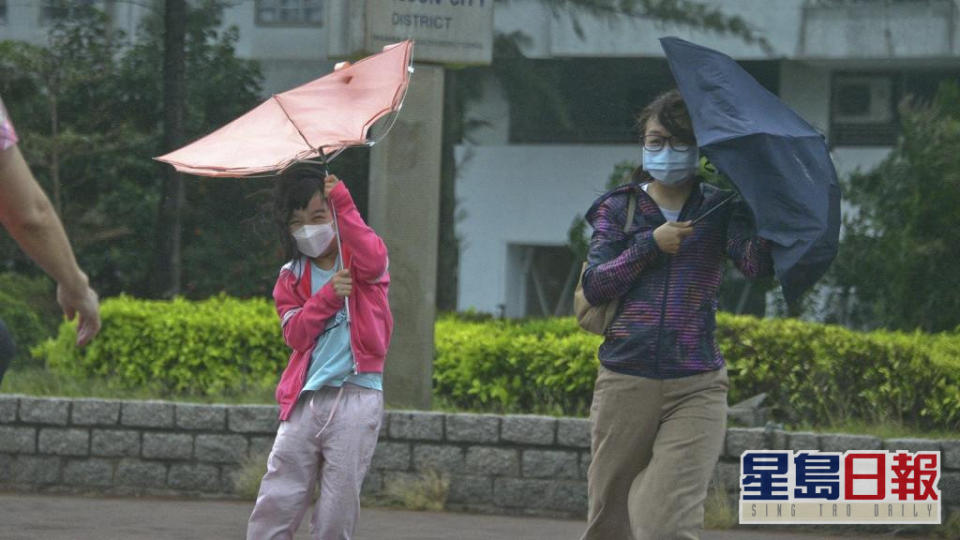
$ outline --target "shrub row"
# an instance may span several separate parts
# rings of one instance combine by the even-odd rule
[[[48,341],[35,349],[33,354],[45,360],[50,370],[74,376],[103,377],[122,387],[155,387],[162,391],[179,394],[213,395],[276,382],[290,352],[283,342],[278,318],[271,303],[264,299],[243,300],[222,296],[200,301],[177,299],[170,301],[150,301],[121,296],[103,301],[101,308],[102,330],[95,340],[82,350],[73,346],[76,334],[75,324],[63,323],[56,339]]]
[[[858,333],[840,327],[783,319],[761,319],[720,313],[716,337],[731,371],[731,403],[765,391],[777,419],[821,425],[842,420],[894,420],[926,429],[960,429],[960,333],[934,334],[882,332]],[[74,325],[63,324],[59,336],[34,350],[53,370],[74,375],[108,377],[124,386],[156,385],[169,392],[216,393],[252,385],[268,385],[275,382],[288,356],[273,307],[267,300],[242,300],[220,297],[194,303],[180,299],[169,302],[147,301],[118,297],[103,302],[103,333],[83,351],[73,347]],[[579,330],[573,318],[515,321],[443,316],[437,321],[433,392],[445,404],[468,410],[587,415],[597,366],[596,351],[602,338]]]
[[[838,326],[809,323],[790,319],[761,319],[725,315],[718,318],[717,337],[722,353],[736,372],[731,385],[732,400],[744,399],[760,392],[767,392],[779,417],[794,422],[822,424],[848,419],[875,422],[894,420],[926,429],[960,430],[960,332],[931,334],[876,331],[868,333],[854,332]]]
[[[4,321],[17,347],[17,354],[12,363],[13,367],[23,367],[31,363],[32,358],[29,352],[31,348],[56,334],[59,322],[62,318],[56,299],[53,282],[44,277],[31,277],[11,272],[0,273],[0,320]]]
[[[573,318],[535,319],[524,321],[495,320],[487,322],[463,321],[451,315],[438,320],[435,328],[434,393],[449,404],[459,408],[507,413],[529,412],[580,416],[588,414],[597,369],[596,350],[602,341],[600,337],[580,330]]]
[[[716,337],[731,373],[730,401],[734,403],[765,391],[776,418],[787,422],[826,425],[843,420],[885,421],[892,420],[926,429],[960,429],[960,333],[935,334],[883,332],[859,333],[835,326],[784,319],[763,319],[719,313]],[[595,353],[603,338],[578,331],[574,318],[524,322],[475,322],[446,317],[437,322],[434,391],[456,407],[513,412],[560,412],[573,415],[587,415],[597,365]]]

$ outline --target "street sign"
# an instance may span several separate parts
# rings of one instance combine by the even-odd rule
[[[445,64],[490,64],[492,60],[494,0],[369,0],[359,1],[342,0],[338,2],[332,2],[329,11],[330,57],[344,57],[378,52],[386,45],[409,39],[415,40],[414,61],[419,62]]]

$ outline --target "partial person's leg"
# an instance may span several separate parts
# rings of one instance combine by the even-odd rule
[[[635,540],[685,539],[697,540],[703,527],[704,507],[708,485],[721,451],[725,435],[728,381],[725,368],[717,371],[664,381],[664,403],[663,418],[653,448],[653,455],[645,474],[636,478],[629,491],[630,520]]]
[[[319,456],[319,447],[315,437],[316,431],[309,404],[310,393],[302,395],[288,420],[281,423],[272,449],[268,459],[268,469],[261,482],[257,501],[248,523],[247,540],[283,540],[292,539],[305,514],[316,484]]]
[[[359,516],[361,487],[375,450],[383,415],[383,394],[379,391],[346,384],[333,418],[320,437],[324,459],[320,473],[320,497],[315,505],[311,522],[311,536],[317,540],[349,540],[353,535]],[[326,421],[328,413],[320,415]]]
[[[634,478],[643,475],[650,459],[661,411],[661,381],[616,373],[601,367],[596,381],[591,409],[592,441],[591,463],[588,472],[588,524],[582,540],[630,540],[631,536],[627,502],[629,489]]]

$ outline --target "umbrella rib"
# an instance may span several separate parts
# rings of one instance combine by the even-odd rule
[[[278,105],[284,113],[286,117],[294,127],[303,140],[307,147],[313,150],[312,146],[296,123],[291,117],[283,106],[282,102],[276,94],[271,97],[276,101]]]
[[[759,135],[763,135],[794,139],[817,138],[822,138],[822,135],[817,133],[806,135],[787,135],[773,134],[766,132],[753,132],[755,133],[736,134],[727,136],[713,140],[701,146],[701,148],[712,145],[728,142],[732,140]]]

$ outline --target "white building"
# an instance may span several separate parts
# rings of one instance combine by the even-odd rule
[[[522,32],[529,37],[524,53],[554,65],[567,76],[561,90],[592,99],[579,101],[573,112],[588,125],[580,133],[537,130],[524,110],[521,125],[512,116],[507,94],[492,75],[486,86],[483,100],[470,114],[490,124],[472,136],[475,143],[461,145],[457,197],[464,217],[457,229],[462,239],[459,281],[459,307],[517,316],[553,312],[562,300],[560,293],[573,268],[579,268],[563,248],[573,216],[584,213],[603,188],[617,161],[640,161],[640,151],[625,115],[610,117],[615,105],[627,102],[637,111],[657,93],[674,86],[657,39],[670,34],[725,52],[742,63],[758,80],[828,136],[839,175],[876,164],[888,153],[898,134],[896,104],[907,93],[930,97],[941,80],[960,77],[960,7],[956,0],[715,0],[707,3],[746,20],[770,44],[770,52],[737,38],[623,17],[613,22],[581,15],[582,38],[568,16],[555,17],[537,1],[497,3],[494,22],[498,33]],[[617,75],[616,71],[630,71],[630,76]]]
[[[466,116],[483,122],[458,149],[458,235],[461,239],[458,307],[517,316],[546,313],[565,306],[560,293],[577,265],[565,249],[568,228],[576,215],[583,214],[604,186],[616,163],[640,160],[630,117],[655,95],[673,86],[657,38],[672,34],[724,52],[741,62],[758,80],[828,136],[840,175],[878,163],[887,153],[897,137],[896,103],[907,93],[930,97],[940,80],[960,77],[960,0],[705,0],[726,14],[740,16],[769,43],[769,50],[741,39],[622,15],[604,18],[575,15],[583,34],[577,34],[571,14],[555,15],[538,0],[503,0],[495,3],[494,26],[497,34],[523,33],[522,52],[553,76],[559,91],[572,99],[566,104],[574,128],[555,126],[549,115],[538,116],[537,106],[549,107],[548,101],[520,111],[492,68],[486,68],[479,99],[471,103]],[[224,24],[240,28],[239,55],[261,60],[267,94],[305,82],[331,69],[327,43],[354,21],[344,20],[349,0],[248,0],[233,2],[225,13]],[[70,15],[50,8],[47,0],[0,0],[0,39],[20,39],[42,44],[50,18]],[[118,28],[132,34],[151,2],[99,0]]]
[[[337,23],[324,19],[328,0],[231,0],[224,12],[223,26],[237,26],[240,38],[237,44],[238,55],[259,60],[264,74],[264,94],[268,95],[313,79],[331,70],[333,64],[327,57],[327,26]],[[69,17],[69,10],[55,9],[56,2],[49,0],[0,0],[0,40],[9,39],[45,44],[48,27],[56,17]],[[162,3],[154,0],[69,0],[68,4],[94,4],[107,13],[114,27],[123,31],[130,36],[134,35],[143,16],[153,9],[162,10]]]

